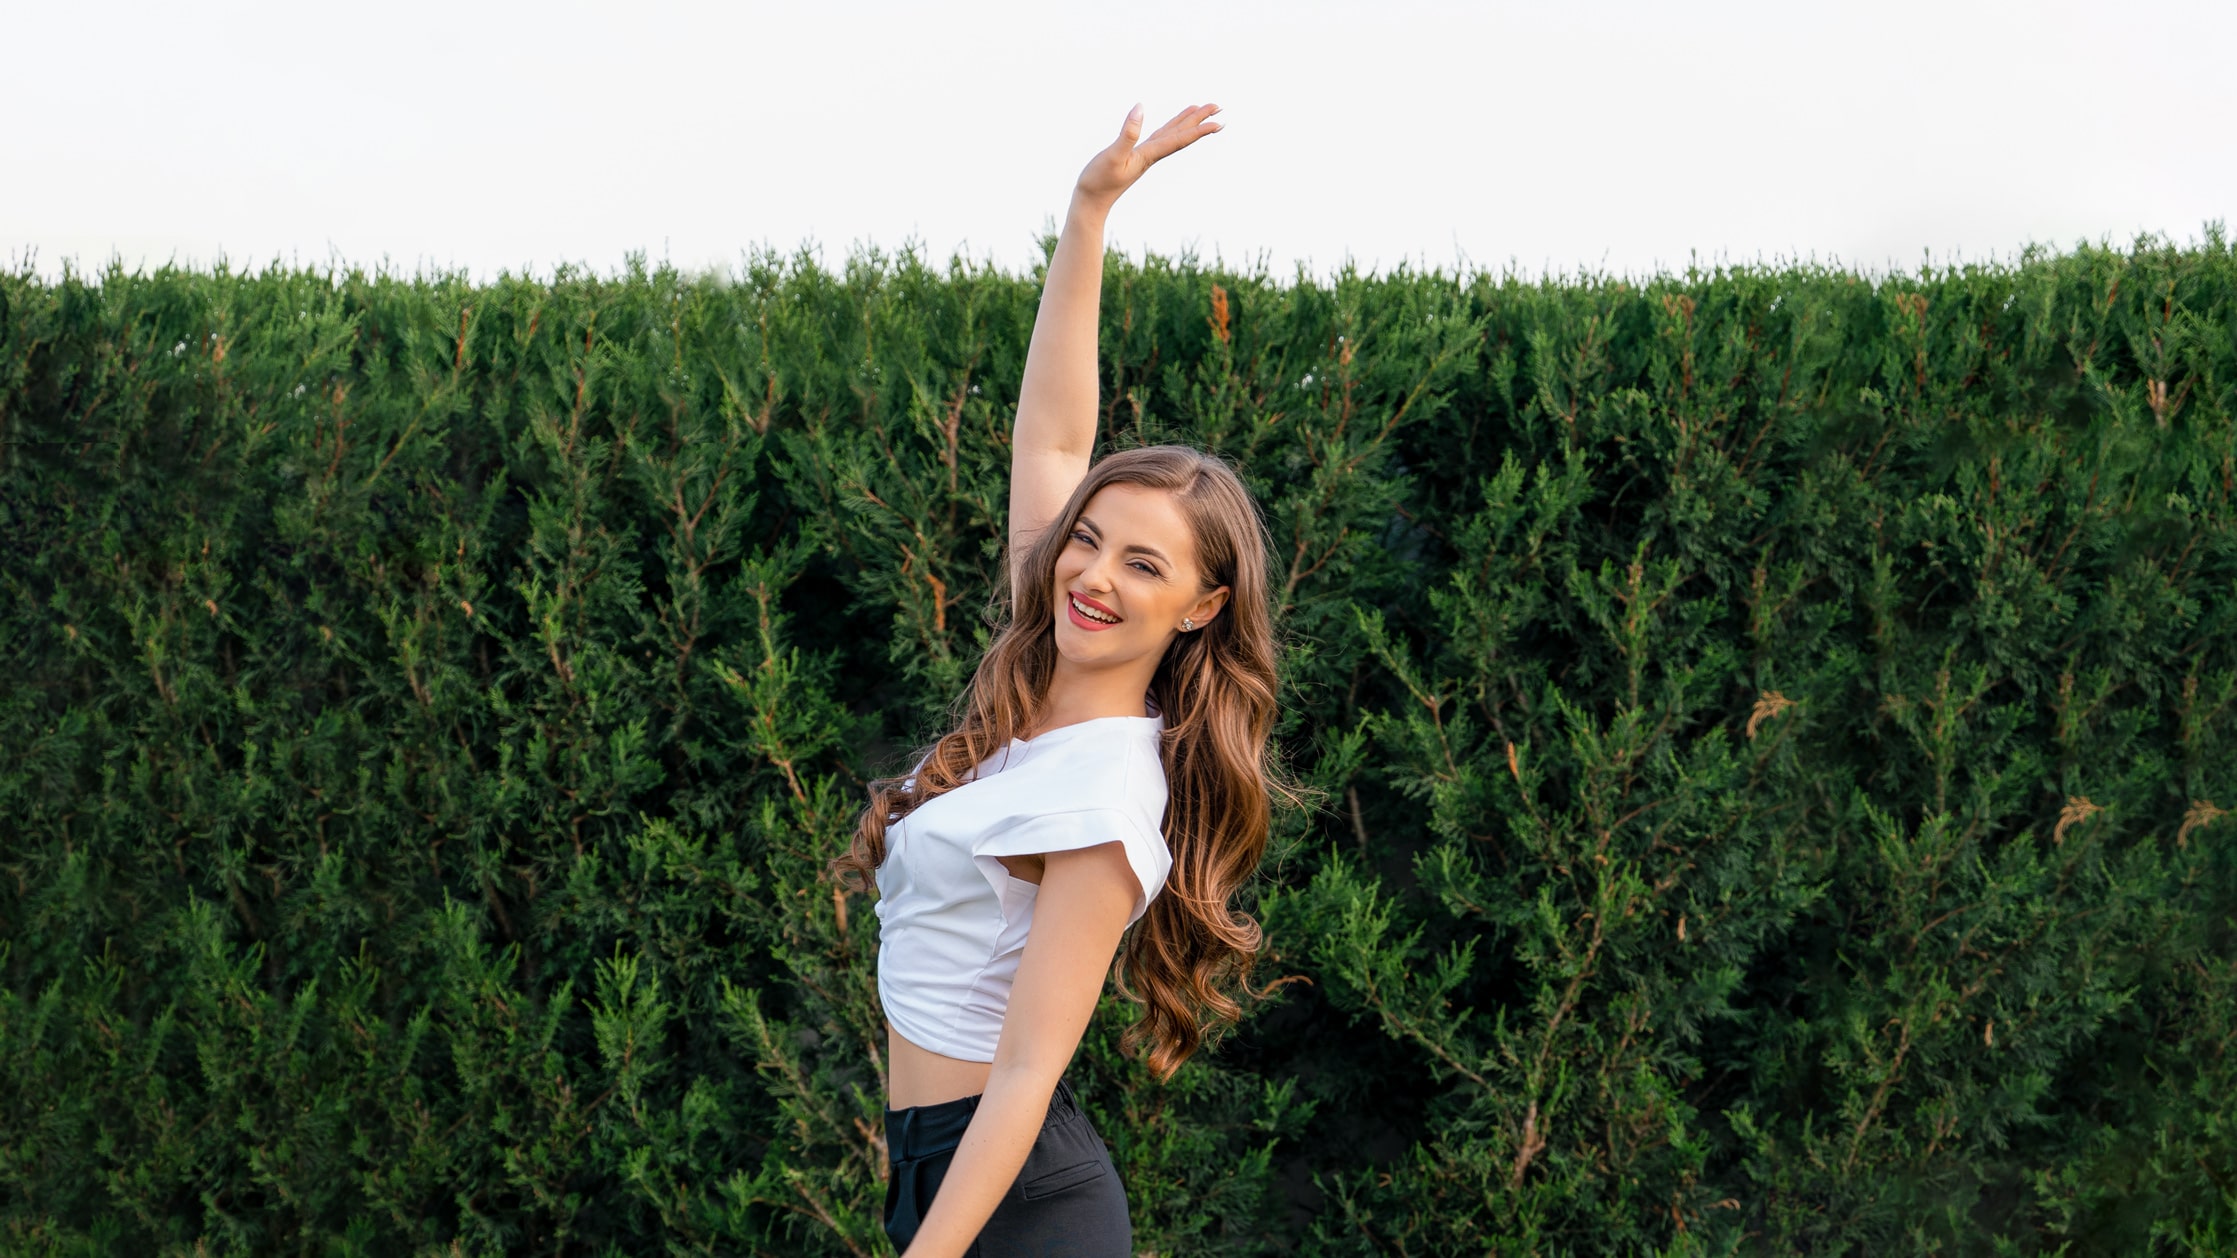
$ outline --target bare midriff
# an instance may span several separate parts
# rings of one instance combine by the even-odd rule
[[[962,1060],[935,1053],[908,1040],[889,1028],[888,1037],[888,1108],[898,1109],[934,1104],[983,1093],[991,1071],[991,1063]]]

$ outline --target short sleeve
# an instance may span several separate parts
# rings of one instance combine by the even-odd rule
[[[1031,855],[1087,848],[1119,840],[1140,886],[1128,926],[1143,915],[1151,899],[1162,889],[1172,862],[1163,838],[1122,809],[1102,807],[1031,815],[979,836],[972,846],[973,857],[986,858],[980,865],[998,889],[1008,873],[992,858]]]

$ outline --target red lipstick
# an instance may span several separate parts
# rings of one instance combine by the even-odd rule
[[[1113,617],[1115,621],[1119,619],[1115,612],[1092,598],[1067,591],[1065,600],[1068,619],[1077,627],[1089,631],[1098,631],[1114,627],[1114,623],[1103,622],[1081,615],[1079,606],[1084,606],[1096,612]]]

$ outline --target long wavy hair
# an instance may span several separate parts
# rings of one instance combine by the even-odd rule
[[[1054,623],[1056,564],[1087,502],[1104,487],[1123,483],[1172,493],[1193,535],[1203,591],[1229,586],[1228,602],[1204,628],[1175,636],[1153,677],[1150,695],[1165,719],[1160,750],[1169,790],[1163,833],[1174,861],[1165,886],[1128,934],[1117,978],[1118,991],[1143,1006],[1142,1016],[1122,1034],[1121,1049],[1137,1057],[1147,1042],[1149,1067],[1159,1078],[1170,1078],[1213,1030],[1241,1017],[1237,993],[1261,998],[1281,981],[1253,990],[1248,979],[1263,938],[1257,921],[1230,906],[1234,895],[1259,866],[1267,845],[1273,802],[1300,805],[1305,795],[1278,770],[1268,744],[1277,704],[1276,648],[1264,524],[1243,482],[1225,461],[1189,446],[1157,445],[1116,452],[1093,464],[1051,525],[1040,534],[1017,566],[1019,584],[997,599],[998,632],[953,711],[954,727],[922,752],[915,776],[873,779],[848,852],[830,862],[829,875],[845,888],[868,891],[885,856],[887,827],[924,803],[966,782],[973,770],[1041,716],[1058,656]]]

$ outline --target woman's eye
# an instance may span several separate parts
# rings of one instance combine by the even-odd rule
[[[1160,572],[1149,562],[1137,559],[1129,565],[1151,577],[1155,578],[1161,576]],[[1069,539],[1092,547],[1096,544],[1094,537],[1083,530],[1074,530]]]

